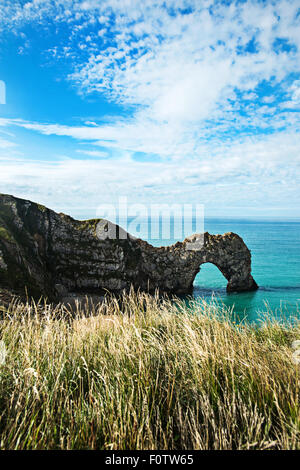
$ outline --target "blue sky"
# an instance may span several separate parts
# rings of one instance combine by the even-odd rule
[[[129,203],[204,203],[206,216],[300,217],[300,187],[299,183],[300,153],[300,0],[248,1],[118,0],[2,0],[0,12],[0,79],[6,84],[6,104],[0,104],[0,191],[40,202],[54,209],[82,218],[95,216],[99,205],[117,201],[119,196],[127,196]]]

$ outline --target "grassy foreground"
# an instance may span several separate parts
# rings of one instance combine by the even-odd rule
[[[6,356],[0,368],[0,449],[293,449],[300,448],[299,385],[299,367],[292,360],[291,342],[300,338],[300,324],[285,327],[265,321],[260,327],[246,325],[236,325],[229,321],[225,310],[216,313],[216,306],[200,301],[191,301],[190,305],[144,294],[131,293],[118,302],[116,298],[109,296],[102,305],[85,307],[78,305],[75,315],[63,306],[56,306],[14,303],[4,310],[0,324],[0,338],[6,346]]]

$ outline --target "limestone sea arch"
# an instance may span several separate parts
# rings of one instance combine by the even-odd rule
[[[193,235],[173,245],[164,247],[155,247],[143,240],[133,237],[108,221],[96,219],[78,221],[67,215],[55,212],[39,204],[9,195],[0,194],[0,286],[16,289],[27,289],[30,296],[43,295],[53,299],[69,292],[89,294],[100,293],[106,290],[117,292],[133,288],[152,292],[157,289],[172,294],[188,294],[192,292],[194,280],[203,263],[211,263],[217,266],[227,280],[227,292],[238,292],[254,290],[258,287],[251,274],[251,253],[240,236],[231,232],[220,235],[214,235],[207,233]],[[112,239],[107,235],[112,231],[117,235]]]

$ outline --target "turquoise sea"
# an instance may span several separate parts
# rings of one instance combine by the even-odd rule
[[[203,264],[194,282],[194,296],[209,300],[214,296],[219,302],[223,302],[227,307],[232,307],[237,317],[242,318],[246,317],[249,322],[257,321],[266,310],[272,310],[275,316],[281,318],[300,317],[300,221],[282,220],[254,220],[207,218],[204,225],[204,230],[213,234],[229,232],[234,232],[241,236],[251,251],[252,257],[252,275],[260,287],[257,291],[248,293],[226,294],[226,280],[216,266],[209,263]],[[177,240],[153,240],[148,238],[149,242],[156,246],[172,244]],[[140,236],[147,239],[141,229]]]

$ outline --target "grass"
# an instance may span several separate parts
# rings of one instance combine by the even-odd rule
[[[9,307],[3,308],[0,336],[6,347],[7,355],[0,369],[0,449],[252,449],[299,449],[299,365],[293,364],[291,342],[300,338],[300,322],[285,326],[267,320],[259,327],[246,324],[238,325],[231,322],[227,310],[200,300],[186,303],[133,292],[119,299],[110,296],[97,306],[78,305],[75,313],[61,304],[55,307],[45,304],[13,302]]]

